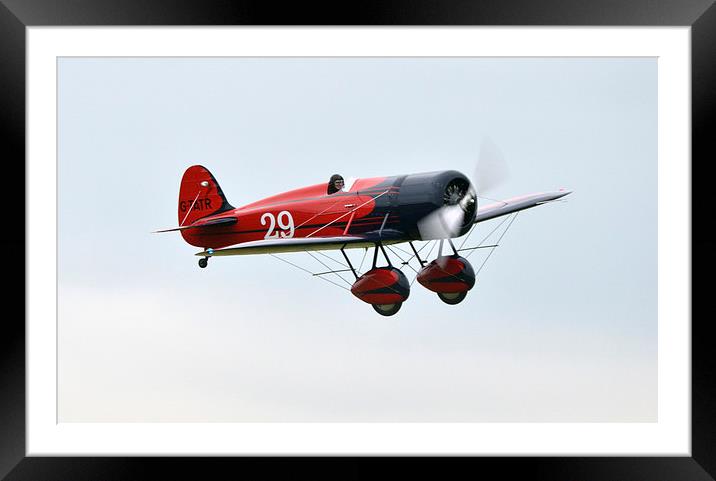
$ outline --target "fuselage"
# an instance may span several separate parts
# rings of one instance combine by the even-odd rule
[[[192,225],[198,225],[220,219],[237,219],[234,224],[183,230],[182,235],[187,242],[197,247],[210,248],[221,248],[246,242],[267,239],[320,237],[332,237],[376,233],[393,238],[400,237],[406,240],[421,240],[417,225],[419,220],[449,201],[447,194],[448,185],[457,183],[469,185],[469,180],[462,174],[453,170],[418,174],[358,179],[341,191],[328,195],[326,183],[317,184],[276,195],[233,209],[199,218]],[[468,213],[460,235],[468,231],[476,216],[474,210]],[[188,208],[195,210],[202,209],[202,205],[187,203]]]

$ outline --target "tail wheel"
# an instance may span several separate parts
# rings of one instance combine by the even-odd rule
[[[391,316],[397,313],[400,309],[402,305],[402,301],[398,303],[388,304],[372,304],[373,309],[378,313],[384,316]]]
[[[467,294],[467,290],[463,292],[449,293],[437,293],[438,297],[447,304],[452,305],[458,304],[464,300]]]
[[[198,262],[199,267],[202,268],[206,268],[208,264],[208,258],[204,257],[205,258],[201,258]]]

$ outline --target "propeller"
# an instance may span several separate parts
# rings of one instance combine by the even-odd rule
[[[479,194],[488,193],[506,181],[511,173],[502,153],[495,143],[488,137],[483,137],[481,144],[480,153],[474,170],[473,181]]]
[[[445,189],[443,197],[443,205],[426,216],[418,222],[418,228],[422,239],[441,239],[457,237],[474,216],[477,206],[477,191],[481,194],[495,188],[506,180],[509,176],[509,170],[502,154],[495,144],[490,139],[485,137],[482,141],[479,155],[474,171],[473,182],[459,178],[453,179]]]

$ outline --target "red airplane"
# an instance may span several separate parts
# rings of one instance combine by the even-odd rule
[[[186,242],[201,248],[199,266],[207,268],[209,258],[219,256],[340,250],[355,278],[351,291],[357,298],[369,304],[381,315],[389,316],[397,313],[410,292],[410,283],[402,271],[392,265],[384,247],[407,242],[421,266],[416,278],[420,284],[434,292],[447,304],[458,304],[475,284],[475,273],[469,262],[459,252],[450,240],[465,235],[475,224],[556,200],[570,193],[564,190],[521,196],[478,208],[476,192],[466,176],[455,170],[350,180],[347,186],[339,175],[333,176],[329,182],[296,189],[236,208],[229,203],[214,176],[204,166],[194,165],[186,170],[181,181],[178,208],[178,227],[155,232],[179,231]],[[360,276],[344,251],[353,248],[374,248],[372,268]],[[438,240],[440,244],[437,258],[431,262],[421,258],[412,242]],[[443,241],[450,245],[453,254],[442,255]],[[378,267],[379,250],[388,263]]]

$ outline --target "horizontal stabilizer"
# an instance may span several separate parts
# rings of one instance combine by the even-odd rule
[[[571,193],[571,191],[560,190],[554,192],[533,194],[516,197],[482,207],[478,207],[475,223],[484,221],[523,210],[554,201]]]
[[[187,226],[183,226],[172,228],[154,231],[153,233],[161,233],[166,232],[179,231],[204,227],[222,226],[226,226],[236,224],[238,219],[234,217],[226,217],[222,218],[209,220],[203,222],[199,221],[193,224]]]

